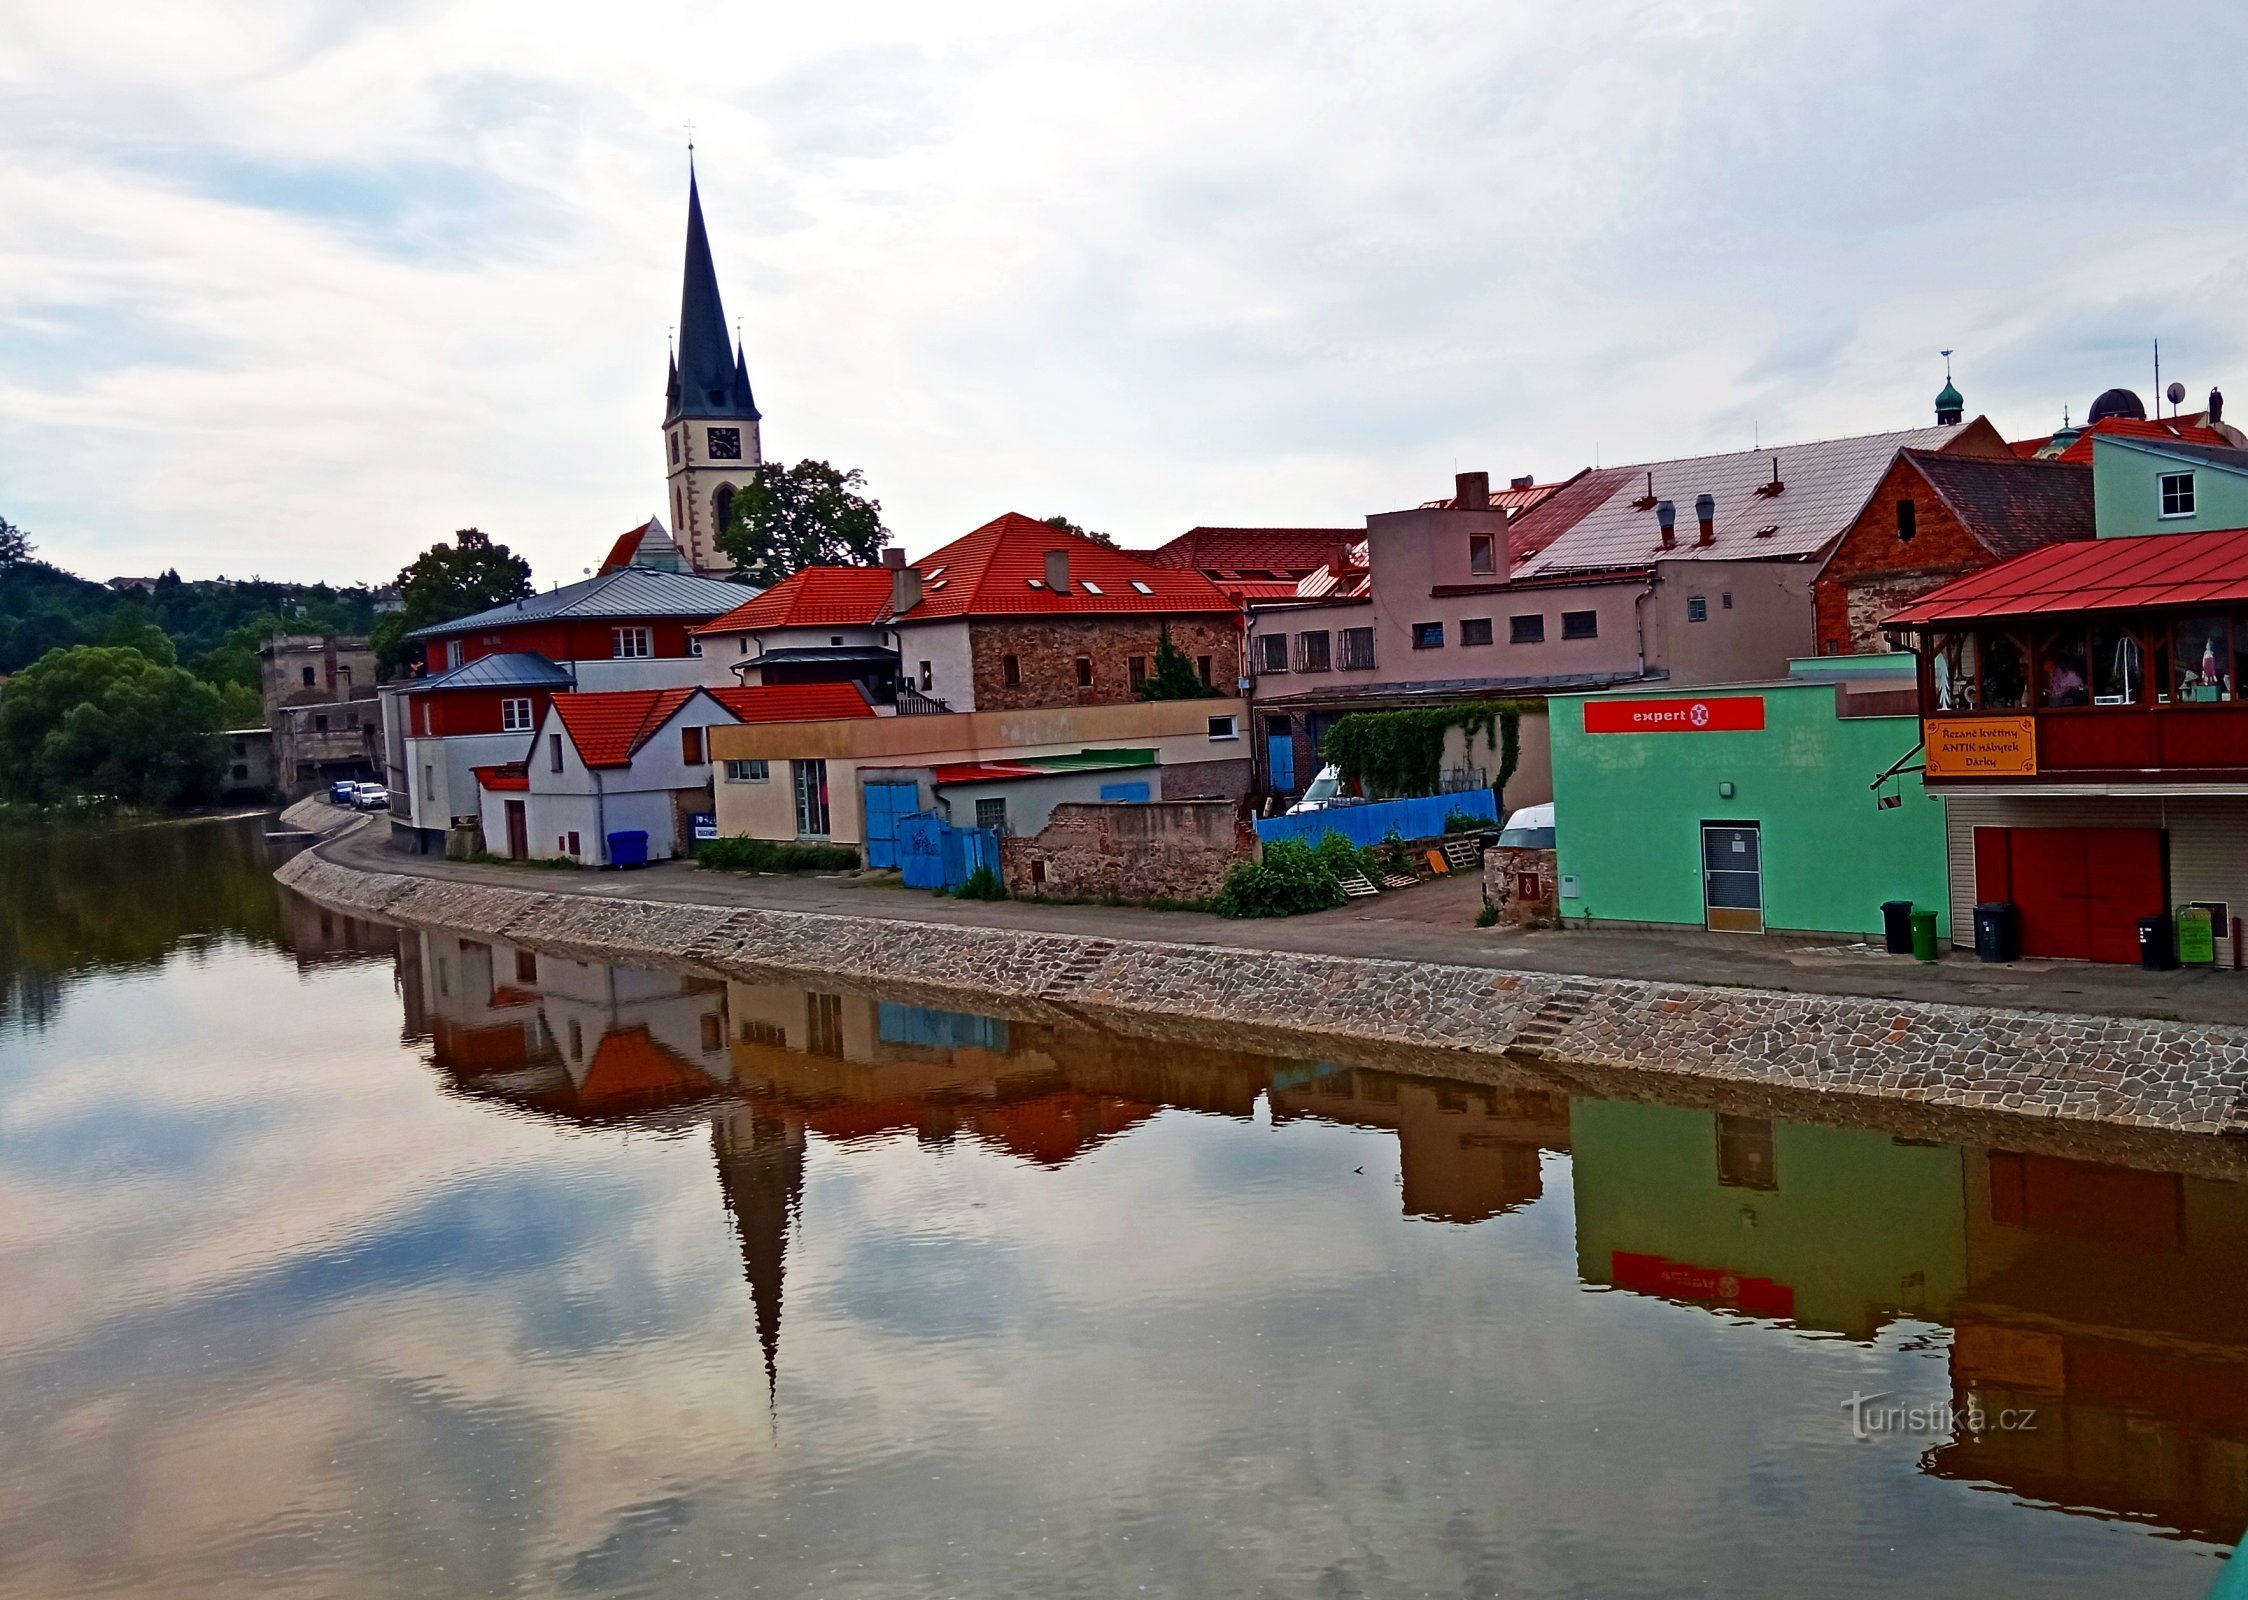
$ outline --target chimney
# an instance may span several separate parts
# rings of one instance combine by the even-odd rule
[[[1456,473],[1455,481],[1455,507],[1461,510],[1488,510],[1490,505],[1489,473],[1482,471]]]
[[[1697,544],[1703,548],[1714,544],[1714,519],[1716,503],[1713,495],[1705,492],[1698,496],[1695,505],[1699,528]]]
[[[882,565],[894,571],[905,566],[905,553],[902,546],[886,546],[881,553]]]
[[[1065,549],[1052,549],[1045,552],[1045,580],[1048,587],[1057,594],[1070,594],[1069,552]]]
[[[905,565],[901,560],[896,563],[884,563],[891,567],[893,581],[891,600],[891,611],[894,616],[904,614],[917,605],[922,597],[922,576],[918,567]]]
[[[1658,521],[1662,548],[1668,549],[1675,547],[1675,526],[1676,510],[1673,502],[1663,498],[1654,507]]]

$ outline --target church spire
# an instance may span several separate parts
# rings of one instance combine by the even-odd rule
[[[756,418],[753,402],[743,406],[748,394],[746,367],[730,340],[695,177],[691,169],[689,204],[677,356],[679,383],[671,418]]]

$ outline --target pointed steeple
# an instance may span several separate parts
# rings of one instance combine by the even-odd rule
[[[756,407],[746,367],[746,355],[744,347],[737,342],[736,348],[733,402],[738,411],[750,420],[761,420],[761,415]]]
[[[754,409],[744,411],[736,401],[736,377],[741,365],[730,341],[695,177],[691,169],[689,206],[677,355],[678,393],[668,420],[679,417],[710,418],[755,417]]]

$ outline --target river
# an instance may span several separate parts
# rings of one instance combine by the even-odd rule
[[[1533,1080],[1492,1085],[837,992],[623,969],[328,912],[275,887],[262,819],[0,842],[0,1596],[1599,1596],[2202,1596],[2248,1521],[2248,1192],[2224,1179],[2104,1160],[1573,1094]]]

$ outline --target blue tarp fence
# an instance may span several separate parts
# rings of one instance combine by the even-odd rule
[[[1457,812],[1480,817],[1497,826],[1497,797],[1488,787],[1447,794],[1332,808],[1320,811],[1257,820],[1256,827],[1260,840],[1292,839],[1315,844],[1329,831],[1339,832],[1360,848],[1378,845],[1393,832],[1406,840],[1443,834],[1446,817]]]
[[[961,888],[978,867],[987,867],[996,874],[1000,871],[1000,853],[996,830],[952,827],[933,812],[923,811],[896,818],[896,857],[905,887],[929,890]]]

